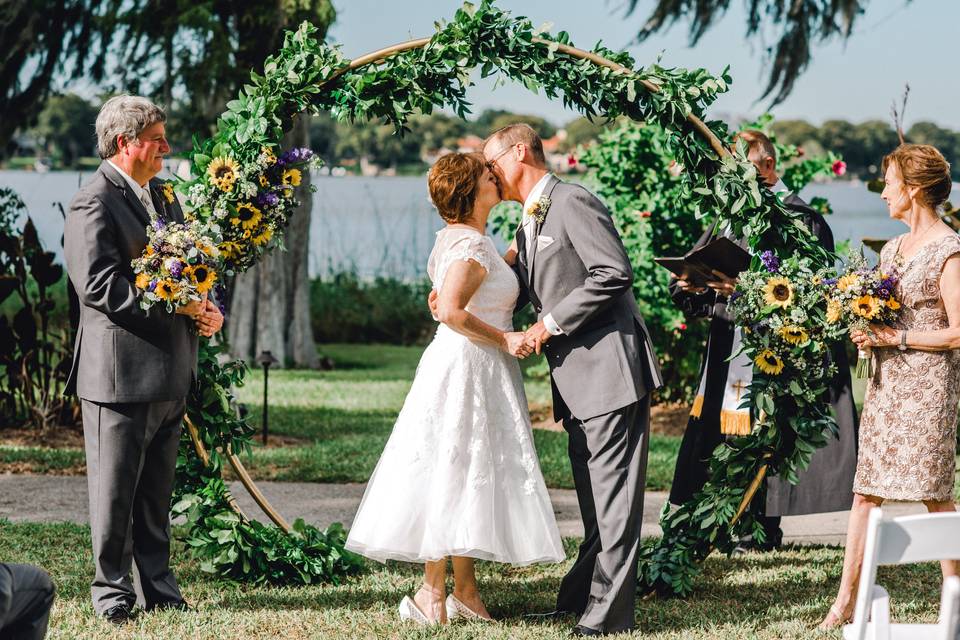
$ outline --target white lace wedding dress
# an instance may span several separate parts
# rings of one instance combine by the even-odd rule
[[[517,565],[562,561],[565,557],[548,493],[538,464],[518,360],[494,347],[476,343],[442,324],[421,358],[414,380],[385,449],[370,480],[345,547],[380,562],[389,559],[418,562],[459,555]],[[440,230],[427,267],[435,290],[440,291],[448,267],[459,260],[475,260],[488,274],[465,308],[483,321],[502,330],[510,330],[518,286],[514,273],[499,255],[491,239],[472,229],[453,227]]]

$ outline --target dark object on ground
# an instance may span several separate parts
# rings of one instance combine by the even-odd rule
[[[0,564],[0,637],[21,640],[42,639],[46,634],[50,610],[54,599],[54,586],[48,574],[38,567],[22,564]]]

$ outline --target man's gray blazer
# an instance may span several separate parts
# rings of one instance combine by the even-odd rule
[[[196,373],[198,340],[190,317],[168,312],[163,305],[155,305],[147,312],[140,307],[131,261],[140,256],[147,243],[146,228],[150,222],[147,211],[123,177],[104,161],[90,181],[83,186],[72,201],[65,221],[64,250],[70,284],[75,288],[81,305],[79,327],[75,344],[73,365],[65,391],[86,400],[102,403],[130,403],[180,400],[187,396]],[[184,222],[183,213],[177,200],[169,204],[161,192],[162,180],[153,180],[148,184],[156,211],[168,221]]]
[[[530,230],[537,234],[528,257],[526,249],[526,232],[522,227],[516,236],[519,249],[517,269],[539,318],[549,312],[565,334],[552,337],[544,346],[553,379],[555,419],[561,420],[564,405],[578,419],[585,420],[614,411],[636,402],[661,385],[661,377],[650,339],[632,292],[633,272],[622,242],[606,207],[585,188],[552,178],[543,191],[552,201],[543,223]]]

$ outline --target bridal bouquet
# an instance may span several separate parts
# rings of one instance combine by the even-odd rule
[[[741,273],[729,305],[737,325],[742,327],[742,352],[767,379],[755,385],[759,391],[757,406],[769,415],[775,413],[774,399],[778,394],[777,389],[789,388],[792,395],[804,397],[807,402],[814,402],[823,391],[818,384],[829,375],[831,366],[829,356],[831,333],[825,321],[826,305],[820,284],[827,271],[814,271],[809,259],[793,257],[782,261],[770,250],[761,255],[762,268]]]
[[[171,222],[155,219],[148,229],[148,243],[141,257],[134,260],[135,286],[142,292],[141,305],[145,310],[158,303],[165,304],[168,312],[193,300],[201,300],[211,289],[216,281],[220,255],[219,251],[200,225],[189,222],[183,223]]]
[[[889,324],[895,319],[901,305],[893,294],[898,279],[896,275],[882,272],[878,267],[870,267],[862,254],[850,258],[843,272],[836,278],[825,279],[827,306],[827,322],[844,328],[868,331],[871,323]],[[856,370],[856,377],[863,378],[870,376],[870,349],[859,349]]]
[[[216,235],[224,269],[228,275],[245,270],[254,264],[273,241],[278,240],[293,211],[299,204],[294,197],[294,188],[300,186],[304,172],[320,162],[314,153],[308,148],[293,148],[284,152],[278,157],[271,147],[263,147],[255,158],[247,162],[239,161],[223,149],[215,147],[211,151],[214,157],[198,154],[194,159],[198,170],[203,172],[199,179],[189,188],[188,203],[198,217],[208,222],[210,230]]]

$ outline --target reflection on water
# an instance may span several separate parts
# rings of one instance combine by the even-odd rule
[[[334,178],[330,177],[314,177],[316,187],[311,232],[310,273],[314,275],[349,269],[364,277],[387,276],[408,278],[424,275],[428,255],[433,245],[435,232],[444,224],[429,203],[425,177]],[[863,184],[849,182],[811,185],[800,194],[807,199],[820,195],[829,199],[835,212],[828,220],[837,241],[852,239],[855,248],[863,237],[892,237],[905,231],[904,225],[888,218],[886,207],[877,194],[870,193]],[[66,208],[81,183],[91,175],[74,172],[52,172],[44,174],[16,171],[0,171],[0,186],[14,187],[25,201],[46,246],[61,255],[62,218],[56,203],[60,202]]]

